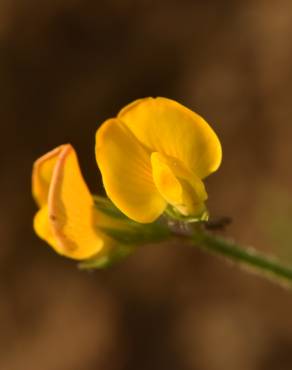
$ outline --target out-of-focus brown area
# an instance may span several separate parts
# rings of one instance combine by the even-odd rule
[[[36,208],[30,195],[30,176],[33,160],[59,144],[71,142],[78,152],[84,174],[93,192],[101,191],[100,178],[94,160],[94,134],[98,125],[134,99],[146,96],[166,96],[177,100],[200,113],[211,123],[222,140],[224,159],[220,171],[208,179],[209,208],[213,216],[228,215],[235,220],[225,234],[292,262],[292,172],[292,103],[292,2],[287,0],[243,1],[156,1],[110,0],[105,2],[85,0],[21,1],[1,0],[0,5],[0,110],[1,114],[0,249],[0,370],[7,370],[243,370],[291,370],[292,364],[292,291],[286,290],[194,248],[176,243],[144,247],[123,262],[107,270],[90,273],[78,271],[74,262],[58,256],[32,233],[32,218]]]

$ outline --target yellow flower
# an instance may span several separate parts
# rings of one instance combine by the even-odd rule
[[[67,144],[58,147],[43,156],[36,161],[33,168],[32,183],[32,187],[33,195],[40,209],[35,216],[34,221],[34,228],[37,234],[51,245],[57,253],[77,260],[81,260],[105,253],[111,246],[112,240],[97,228],[103,226],[108,227],[111,223],[108,217],[97,210],[94,206],[94,201],[81,174],[76,154],[71,145]]]
[[[183,215],[199,216],[205,209],[205,202],[207,194],[202,180],[219,167],[222,155],[220,142],[215,133],[203,118],[182,105],[172,100],[160,97],[141,99],[133,102],[120,111],[117,117],[105,121],[96,133],[96,158],[102,174],[104,186],[108,196],[117,207],[130,218],[140,223],[150,223],[160,216],[165,210],[168,204]]]

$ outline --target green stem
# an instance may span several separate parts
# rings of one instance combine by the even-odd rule
[[[198,229],[190,236],[185,236],[179,235],[180,237],[187,238],[193,242],[202,249],[206,250],[216,255],[223,256],[230,260],[238,262],[244,267],[252,268],[253,271],[263,276],[275,279],[280,283],[287,282],[292,283],[292,268],[283,265],[276,260],[263,254],[258,252],[251,248],[245,248],[236,243],[214,235],[204,230]]]

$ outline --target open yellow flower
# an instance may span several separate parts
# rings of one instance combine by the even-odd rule
[[[222,153],[220,142],[215,133],[203,118],[182,105],[172,100],[160,97],[141,99],[133,102],[120,111],[116,118],[106,120],[97,131],[96,138],[96,158],[102,174],[104,186],[108,196],[117,207],[130,218],[138,222],[145,223],[152,222],[164,212],[168,204],[172,206],[183,215],[199,216],[204,210],[207,194],[202,180],[217,169],[221,162]]]
[[[60,254],[78,260],[82,260],[106,252],[111,246],[111,239],[102,233],[98,228],[100,226],[108,226],[110,223],[106,216],[97,210],[94,206],[93,198],[89,191],[80,171],[77,157],[75,152],[71,145],[67,144],[58,147],[40,158],[35,163],[33,168],[32,183],[32,189],[34,197],[40,209],[37,213],[34,219],[34,229],[39,236],[46,241]]]

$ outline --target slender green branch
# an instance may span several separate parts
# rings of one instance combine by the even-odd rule
[[[262,276],[268,277],[275,281],[282,283],[289,283],[290,287],[292,287],[292,268],[283,265],[275,259],[267,256],[254,250],[253,248],[248,247],[244,247],[232,241],[214,235],[202,229],[197,229],[190,235],[176,235],[178,236],[192,241],[195,245],[216,255],[223,256],[232,261],[239,262],[241,266],[248,268]]]

